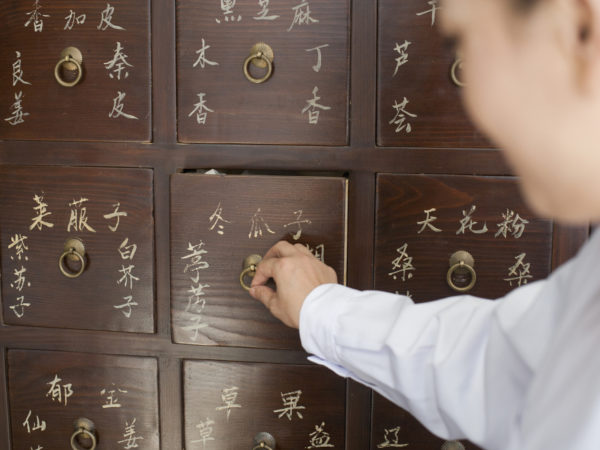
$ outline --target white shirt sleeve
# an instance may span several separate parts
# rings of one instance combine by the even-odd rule
[[[558,301],[561,281],[569,269],[567,265],[547,280],[529,284],[514,290],[504,298],[494,301],[467,296],[452,297],[438,301],[415,304],[407,297],[375,291],[360,291],[334,284],[322,285],[313,290],[304,302],[300,318],[300,336],[305,350],[314,355],[313,360],[330,368],[341,375],[350,377],[368,386],[410,412],[432,432],[446,439],[466,438],[487,448],[503,448],[519,417],[524,397],[540,359],[545,350],[562,307]]]

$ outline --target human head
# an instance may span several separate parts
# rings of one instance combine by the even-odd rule
[[[523,191],[531,206],[542,215],[573,223],[600,220],[600,0],[442,0],[441,21],[443,32],[457,38],[463,63],[463,77],[467,85],[463,90],[464,102],[474,121],[505,153],[516,174],[521,177]]]

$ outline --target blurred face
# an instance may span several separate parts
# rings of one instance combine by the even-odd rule
[[[457,39],[459,51],[463,60],[463,75],[466,85],[463,90],[464,102],[473,120],[505,153],[516,174],[520,176],[525,197],[539,214],[568,222],[581,222],[600,219],[600,107],[598,63],[600,52],[591,55],[580,26],[584,22],[578,8],[580,0],[541,0],[529,11],[518,11],[511,0],[443,0],[441,14],[443,32]]]

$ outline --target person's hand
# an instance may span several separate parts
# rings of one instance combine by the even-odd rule
[[[256,273],[251,284],[250,294],[265,305],[273,315],[290,327],[299,328],[300,310],[305,299],[312,290],[321,284],[330,283],[337,283],[337,276],[334,270],[320,261],[302,244],[291,244],[285,241],[280,241],[269,250],[257,267]],[[275,291],[264,284],[272,277],[276,285]]]

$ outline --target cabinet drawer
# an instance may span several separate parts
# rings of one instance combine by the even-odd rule
[[[322,367],[253,363],[233,363],[186,361],[184,365],[185,431],[185,449],[211,448],[221,450],[253,449],[260,441],[253,444],[253,440],[258,433],[265,432],[274,437],[277,449],[330,448],[344,449],[345,428],[345,380]]]
[[[157,364],[153,358],[128,357],[26,350],[9,350],[8,355],[8,380],[12,437],[14,448],[42,448],[46,449],[71,448],[70,443],[72,438],[83,448],[91,448],[93,434],[97,442],[96,450],[140,447],[159,450],[159,431],[157,381]],[[92,422],[84,427],[87,431],[78,431],[75,422],[83,418]]]
[[[305,245],[316,255],[334,268],[341,282],[345,277],[346,227],[346,180],[342,178],[328,178],[293,176],[210,175],[176,174],[171,177],[171,302],[174,339],[179,343],[270,348],[300,348],[297,331],[284,326],[242,288],[240,281],[244,261],[250,254],[264,255],[271,246],[281,239]],[[247,286],[251,281],[250,274],[242,279]]]
[[[154,300],[152,171],[141,169],[111,169],[64,167],[4,167],[0,168],[0,207],[5,213],[0,216],[0,234],[2,273],[2,293],[4,320],[6,324],[99,330],[108,330],[152,333],[154,329]]]
[[[489,143],[471,124],[462,107],[460,88],[452,79],[452,72],[461,83],[460,63],[453,50],[445,48],[438,26],[440,2],[423,0],[380,0],[378,4],[379,14],[378,32],[377,143],[381,146],[444,147],[490,147]]]
[[[0,32],[0,41],[3,45],[0,55],[0,105],[3,120],[0,120],[0,139],[54,140],[147,141],[151,139],[150,0],[127,0],[111,3],[101,0],[86,0],[74,2],[55,2],[47,0],[23,1],[11,0],[2,2],[0,16],[3,26]],[[77,52],[70,50],[63,54],[63,49],[75,47],[81,56],[80,62],[65,61],[66,54],[77,57]],[[68,84],[78,83],[69,88],[59,84],[59,80]]]
[[[346,145],[347,141],[349,66],[349,0],[266,1],[242,0],[235,2],[200,2],[192,0],[177,0],[177,23],[178,139],[183,142]],[[258,50],[251,50],[256,43],[266,43],[271,49],[274,57],[251,58]],[[248,68],[250,76],[258,80],[267,74],[268,61],[272,61],[272,74],[266,81],[259,84],[249,81],[244,74],[244,65]],[[267,67],[255,67],[254,62]]]
[[[441,176],[379,174],[377,178],[377,194],[375,268],[375,288],[402,294],[409,293],[416,302],[432,300],[458,294],[457,288],[466,289],[475,275],[475,285],[466,292],[481,297],[496,298],[523,284],[544,278],[550,273],[552,248],[552,221],[537,218],[526,206],[520,196],[517,179],[507,177]],[[460,250],[468,252],[473,258],[472,270],[460,264],[460,259],[450,264],[451,255]]]
[[[416,450],[474,450],[480,448],[467,441],[446,441],[433,435],[414,418],[408,413],[381,396],[374,393],[373,398],[371,441],[370,450],[385,448],[408,448]]]

